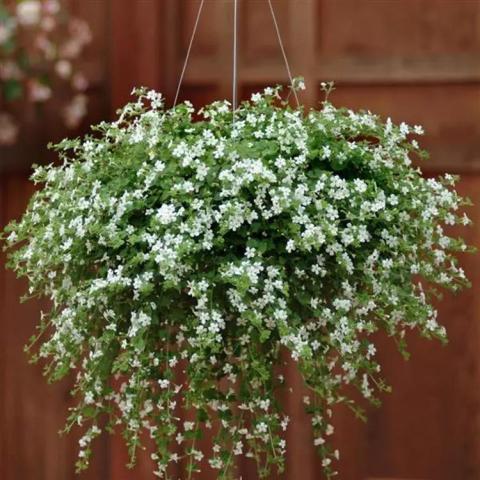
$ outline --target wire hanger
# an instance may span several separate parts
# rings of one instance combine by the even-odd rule
[[[232,64],[232,106],[233,116],[235,120],[235,112],[238,106],[238,10],[239,0],[233,0],[233,41]],[[282,38],[275,11],[271,0],[266,0],[269,7],[278,41],[281,51],[292,91],[294,95],[297,106],[300,106],[298,95],[295,88],[290,66]],[[189,60],[192,48],[204,6],[206,0],[201,0],[198,9],[192,33],[180,76],[177,87],[173,107],[177,105],[179,95]]]

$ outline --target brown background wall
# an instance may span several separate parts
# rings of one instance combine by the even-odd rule
[[[480,0],[275,0],[275,5],[294,73],[305,77],[308,89],[301,102],[314,107],[322,97],[318,82],[335,80],[338,87],[332,98],[335,104],[356,108],[366,108],[397,120],[424,125],[428,133],[423,144],[433,155],[422,167],[428,175],[447,170],[464,175],[459,190],[472,198],[476,206],[470,212],[476,225],[466,232],[470,243],[480,246]],[[464,266],[475,287],[457,297],[447,296],[441,304],[440,319],[447,327],[451,338],[447,348],[412,336],[410,340],[411,360],[405,364],[389,339],[377,338],[385,375],[393,387],[393,393],[385,396],[382,408],[370,410],[366,426],[343,410],[337,412],[335,440],[341,451],[340,480],[380,479],[480,480],[480,260],[478,256],[464,261]],[[39,367],[28,366],[22,348],[37,322],[39,305],[17,303],[25,285],[15,280],[9,271],[0,273],[0,480],[73,480],[76,437],[58,437],[70,402],[68,381],[56,386],[46,386]],[[198,0],[69,0],[76,12],[90,21],[96,37],[84,64],[92,80],[90,122],[105,118],[127,100],[132,86],[142,84],[160,89],[172,99],[198,6]],[[207,0],[181,96],[199,105],[216,98],[231,96],[231,59],[232,5],[230,0]],[[266,0],[240,0],[240,90],[243,96],[267,84],[287,82]],[[64,134],[49,116],[40,126],[34,124],[20,148],[0,152],[0,225],[20,215],[31,192],[27,179],[27,164],[47,157],[41,145]],[[290,426],[287,480],[316,480],[322,477],[311,445],[310,431],[302,410],[300,393],[287,400],[295,421]],[[99,441],[91,470],[80,478],[104,480],[152,479],[146,459],[130,474],[124,467],[125,455],[120,439],[103,438]],[[245,480],[255,479],[247,462],[239,469]],[[291,382],[299,384],[292,371]]]

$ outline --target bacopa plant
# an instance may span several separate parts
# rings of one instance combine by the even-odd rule
[[[266,88],[232,113],[229,102],[215,102],[196,113],[189,102],[166,110],[161,94],[138,89],[136,100],[122,109],[116,122],[99,124],[92,135],[55,145],[63,164],[37,167],[32,179],[44,187],[35,193],[23,218],[7,227],[6,239],[11,268],[29,280],[29,295],[51,298],[51,309],[43,313],[34,358],[45,362],[48,379],[55,381],[75,370],[77,403],[66,426],[84,425],[77,468],[87,468],[93,439],[104,430],[122,430],[133,461],[143,439],[151,436],[157,477],[170,478],[168,466],[181,460],[189,480],[203,466],[216,470],[216,479],[235,478],[236,456],[255,459],[261,479],[284,468],[288,420],[278,393],[287,384],[281,369],[288,356],[295,363],[309,392],[304,400],[311,419],[314,441],[327,477],[334,475],[337,453],[330,444],[332,408],[339,403],[356,404],[345,394],[355,388],[367,399],[375,402],[384,386],[371,334],[383,330],[403,348],[405,332],[416,328],[424,337],[447,338],[430,301],[436,285],[456,290],[469,284],[454,255],[471,249],[460,239],[445,234],[444,226],[470,223],[462,208],[469,202],[455,193],[453,176],[426,179],[411,159],[424,156],[413,136],[422,134],[422,128],[384,122],[376,115],[336,108],[326,99],[319,110],[292,108],[281,100],[281,88]],[[198,440],[207,431],[213,438],[211,445]]]

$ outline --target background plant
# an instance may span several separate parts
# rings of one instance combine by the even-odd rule
[[[333,476],[337,454],[330,445],[332,406],[344,402],[360,413],[344,386],[351,385],[373,403],[384,386],[371,334],[380,330],[395,338],[403,352],[405,332],[415,328],[425,337],[447,339],[431,301],[435,285],[456,291],[469,283],[453,254],[470,250],[461,239],[447,235],[443,226],[470,223],[461,208],[469,203],[454,191],[455,178],[449,175],[426,180],[410,159],[425,156],[412,136],[424,133],[421,127],[384,121],[370,113],[338,109],[326,100],[319,111],[293,109],[280,99],[280,88],[268,88],[240,106],[233,119],[229,102],[215,102],[198,112],[201,120],[194,120],[194,109],[188,102],[167,111],[160,94],[138,89],[136,101],[123,108],[117,121],[96,126],[96,135],[65,141],[54,147],[64,164],[37,168],[32,180],[45,186],[34,195],[24,218],[7,227],[6,243],[11,249],[9,265],[30,282],[29,294],[50,297],[53,307],[43,314],[39,334],[31,343],[42,340],[35,358],[44,359],[49,380],[58,380],[73,370],[77,372],[74,394],[79,398],[66,429],[78,424],[87,428],[80,442],[79,469],[87,468],[92,440],[101,433],[102,417],[107,419],[106,431],[121,428],[130,450],[132,465],[144,431],[155,441],[156,476],[169,479],[168,465],[183,458],[187,463],[186,478],[193,478],[204,457],[222,479],[235,477],[235,456],[244,455],[257,461],[260,477],[266,478],[274,468],[282,472],[287,445],[283,436],[289,421],[276,394],[286,385],[281,369],[286,352],[296,364],[310,393],[304,399],[326,476]],[[197,441],[208,430],[215,436],[211,448],[201,451]],[[179,407],[191,412],[191,421],[179,421]],[[177,443],[183,446],[182,456],[175,452]]]
[[[63,3],[58,0],[0,0],[0,145],[11,145],[17,140],[21,118],[13,114],[12,107],[21,102],[29,102],[35,104],[43,104],[52,98],[54,90],[67,89],[71,96],[62,110],[63,120],[67,127],[73,128],[79,125],[87,110],[87,98],[84,92],[88,86],[87,78],[78,68],[78,60],[85,48],[91,42],[91,32],[86,22],[72,16]]]

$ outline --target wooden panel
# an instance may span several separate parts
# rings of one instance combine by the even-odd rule
[[[276,59],[280,59],[281,55],[272,17],[267,1],[244,1],[242,4],[243,8],[242,31],[241,44],[243,48],[245,62],[252,63],[256,65],[264,61],[271,61]],[[288,3],[283,0],[272,0],[272,4],[275,10],[278,23],[280,30],[286,34],[291,20],[288,15]],[[285,42],[288,49],[288,35],[285,35]]]
[[[292,39],[292,48],[289,56],[291,60],[294,76],[303,76],[308,89],[302,93],[302,101],[308,108],[317,105],[317,87],[319,83],[319,78],[315,69],[316,59],[317,55],[315,43],[315,37],[318,26],[318,10],[317,6],[318,2],[314,0],[306,0],[301,9],[294,4],[290,4],[290,9],[289,13],[292,19],[290,26],[289,34]]]
[[[283,82],[288,78],[270,9],[267,2],[262,0],[241,1],[239,11],[238,74],[240,86],[256,84],[266,81],[269,85]],[[217,55],[212,57],[193,50],[185,77],[185,83],[193,85],[217,83],[226,98],[231,98],[232,65],[233,1],[216,2],[206,4],[216,7],[211,9],[210,24],[217,33],[216,38],[219,48]],[[293,55],[298,36],[292,25],[298,25],[299,21],[295,15],[297,11],[305,12],[309,15],[312,0],[302,1],[302,9],[297,9],[295,5],[284,0],[273,0],[272,3],[284,45],[289,56]],[[308,35],[312,19],[307,17],[304,30]],[[186,21],[181,17],[177,17],[178,24],[183,25]],[[297,71],[296,74],[306,74],[305,71]],[[308,50],[301,52],[304,57]],[[305,43],[300,43],[305,49]]]
[[[131,92],[133,87],[143,86],[160,89],[162,85],[161,78],[174,76],[174,72],[171,64],[166,65],[166,71],[162,70],[163,65],[160,61],[165,44],[161,32],[166,30],[166,22],[169,18],[164,10],[168,0],[161,2],[154,0],[143,0],[136,2],[129,0],[109,0],[111,28],[110,34],[111,70],[110,75],[115,81],[111,82],[112,113],[131,99]]]
[[[480,282],[480,256],[462,258],[462,264],[474,287],[458,295],[446,295],[439,308],[439,321],[447,326],[450,342],[445,348],[436,342],[429,342],[414,335],[409,335],[408,342],[413,355],[410,361],[404,362],[388,339],[379,339],[378,354],[384,373],[393,387],[392,394],[386,395],[381,409],[371,411],[368,424],[368,471],[372,477],[392,477],[443,480],[461,479],[472,480],[480,478],[480,398],[478,386],[480,381],[480,364],[478,354],[480,347],[480,300],[477,292]],[[470,244],[480,246],[480,175],[471,175],[460,181],[459,192],[470,197],[476,206],[468,210],[474,222],[474,227],[461,230]]]
[[[401,0],[322,0],[319,15],[320,21],[317,33],[318,68],[320,74],[335,80],[350,81],[424,81],[435,82],[447,80],[455,81],[480,79],[480,35],[478,26],[480,11],[480,3],[472,0],[410,0],[406,2]],[[455,24],[461,28],[451,28]]]
[[[381,115],[385,118],[389,116],[396,122],[405,121],[413,125],[418,124],[423,125],[426,131],[425,137],[418,138],[422,146],[430,152],[432,158],[421,165],[423,169],[442,171],[446,170],[459,172],[478,171],[480,166],[480,84],[451,84],[423,85],[409,86],[402,85],[388,86],[350,86],[340,85],[330,98],[336,106],[345,106],[355,109],[368,109]]]
[[[1,394],[0,413],[1,434],[0,439],[0,479],[5,480],[62,480],[75,478],[74,469],[79,431],[75,432],[71,437],[60,437],[57,432],[63,428],[71,404],[69,392],[71,381],[64,381],[55,385],[48,385],[42,375],[41,365],[31,366],[22,348],[34,332],[39,319],[40,303],[32,301],[19,305],[19,298],[27,292],[25,282],[16,281],[13,272],[4,270],[4,257],[2,253],[0,275],[0,323],[2,331],[0,338],[1,357],[0,368],[0,390]],[[33,190],[30,183],[23,174],[0,177],[0,194],[1,198],[0,227],[10,220],[17,217],[22,213]],[[93,479],[104,478],[108,464],[107,446],[103,438],[97,444],[97,454],[90,471],[82,478]]]
[[[195,107],[199,109],[207,103],[213,102],[219,98],[219,90],[217,86],[213,85],[199,85],[195,86],[189,85],[184,85],[180,92],[179,98],[179,102],[186,100],[189,100]]]
[[[204,5],[198,25],[195,37],[194,48],[191,55],[206,56],[211,56],[216,54],[219,50],[219,44],[218,40],[219,32],[219,25],[211,21],[212,16],[214,16],[216,7],[215,2],[207,1]],[[181,0],[181,6],[179,14],[180,21],[177,20],[180,34],[180,42],[182,47],[178,52],[178,61],[180,65],[184,60],[193,31],[195,22],[198,14],[200,4],[200,0]]]
[[[478,26],[479,3],[471,0],[457,0],[453,1],[437,0],[324,0],[321,2],[317,46],[322,55],[335,56],[349,56],[380,59],[393,56],[411,57],[412,55],[426,57],[434,55],[462,55],[471,54],[476,55],[480,47],[480,38]]]

